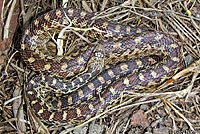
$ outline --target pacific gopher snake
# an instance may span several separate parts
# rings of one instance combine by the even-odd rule
[[[122,93],[123,92],[131,90],[140,90],[153,85],[157,85],[173,75],[181,67],[180,47],[170,38],[164,34],[147,31],[139,28],[132,28],[128,26],[118,25],[99,19],[98,20],[92,19],[93,14],[82,10],[69,8],[71,9],[59,9],[46,13],[38,18],[26,29],[21,42],[21,48],[22,56],[27,65],[36,71],[43,72],[43,74],[36,76],[29,81],[26,92],[27,101],[36,115],[37,115],[44,121],[48,123],[74,123],[87,120],[93,116],[98,112],[104,110],[116,102]],[[46,42],[50,41],[55,30],[57,33],[70,23],[66,19],[70,19],[73,27],[83,28],[93,27],[99,30],[88,30],[88,36],[95,39],[100,38],[97,42],[91,44],[81,49],[76,51],[76,54],[68,56],[57,56],[53,57],[45,54],[40,51],[40,48],[46,49]],[[72,81],[64,81],[64,78],[73,77]],[[152,65],[158,62],[158,56],[162,56],[161,61],[157,64],[153,66]]]

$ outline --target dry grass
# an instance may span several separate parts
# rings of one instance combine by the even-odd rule
[[[169,81],[155,89],[151,89],[146,93],[130,93],[131,99],[127,99],[115,107],[92,119],[94,123],[107,125],[103,129],[105,133],[125,133],[132,132],[139,133],[150,132],[159,133],[162,131],[168,133],[170,129],[178,132],[190,132],[195,131],[200,133],[200,98],[199,94],[200,88],[200,63],[199,59],[200,55],[200,0],[170,0],[166,1],[146,0],[130,0],[126,1],[122,0],[100,0],[88,0],[79,1],[69,0],[65,7],[70,7],[82,9],[92,12],[98,12],[95,17],[112,21],[116,23],[133,26],[134,27],[143,27],[147,29],[165,33],[174,39],[181,47],[181,52],[184,59],[185,63],[189,67],[177,74]],[[9,51],[6,51],[6,56],[1,57],[4,61],[1,66],[0,79],[0,133],[33,133],[36,126],[34,126],[29,114],[28,115],[26,104],[23,100],[23,91],[27,82],[27,77],[30,76],[30,71],[23,63],[18,50],[22,31],[32,17],[34,18],[38,15],[47,11],[61,7],[62,3],[55,0],[43,0],[31,1],[31,0],[24,2],[21,0],[19,4],[14,7],[4,5],[4,12],[8,12],[3,18],[3,29],[10,27],[9,24],[4,22],[12,17],[8,13],[13,11],[12,8],[20,7],[21,11],[18,20],[18,27],[16,30],[12,39],[12,43],[9,47]],[[145,125],[140,123],[140,129],[133,124],[137,123],[132,119],[139,109],[148,115],[148,123]],[[46,126],[50,134],[51,133],[66,132],[63,128],[55,126]],[[105,118],[100,118],[100,116],[109,114],[109,116]],[[5,31],[1,37],[4,37],[8,31]],[[11,0],[10,2],[15,2],[15,0]],[[193,64],[189,66],[192,62]]]

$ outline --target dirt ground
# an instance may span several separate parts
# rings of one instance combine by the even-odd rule
[[[150,133],[163,134],[173,133],[178,134],[191,134],[200,133],[200,68],[200,0],[81,0],[28,0],[0,0],[1,11],[0,40],[0,133],[50,133],[55,134],[59,133],[80,134],[141,134],[152,134]],[[25,29],[34,19],[47,12],[59,8],[70,8],[82,9],[94,13],[97,18],[107,20],[119,24],[128,25],[132,27],[139,27],[158,32],[163,33],[171,37],[181,48],[181,55],[183,59],[184,69],[180,70],[175,76],[158,86],[143,92],[134,92],[128,96],[121,99],[117,105],[103,114],[94,118],[86,123],[77,125],[51,125],[40,122],[31,115],[28,109],[27,103],[24,99],[24,95],[28,81],[37,73],[28,68],[21,57],[20,50],[20,41]]]

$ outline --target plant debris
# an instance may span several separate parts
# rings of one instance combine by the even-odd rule
[[[150,92],[130,94],[128,97],[123,97],[123,102],[118,104],[117,106],[106,112],[91,122],[84,125],[80,128],[69,133],[113,133],[156,133],[160,134],[165,133],[200,133],[200,55],[200,0],[168,0],[164,1],[150,0],[81,0],[83,1],[71,0],[64,1],[54,0],[9,0],[11,1],[2,0],[0,3],[1,10],[0,37],[0,124],[0,133],[34,133],[38,132],[45,133],[67,133],[71,127],[67,126],[46,125],[42,126],[33,120],[27,109],[23,94],[27,84],[31,77],[34,73],[25,65],[21,58],[19,51],[22,34],[30,22],[42,14],[51,10],[58,8],[74,8],[83,9],[90,12],[94,12],[96,18],[100,18],[120,24],[127,25],[134,27],[141,27],[146,29],[164,33],[173,38],[175,42],[181,46],[181,52],[186,68],[182,70],[170,80]],[[96,132],[93,128],[97,128]]]

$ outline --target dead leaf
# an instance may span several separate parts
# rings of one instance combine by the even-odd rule
[[[141,110],[139,110],[135,112],[131,118],[131,125],[136,126],[142,126],[144,128],[148,127],[150,125],[148,119],[147,120],[147,115],[143,113],[145,112]]]

